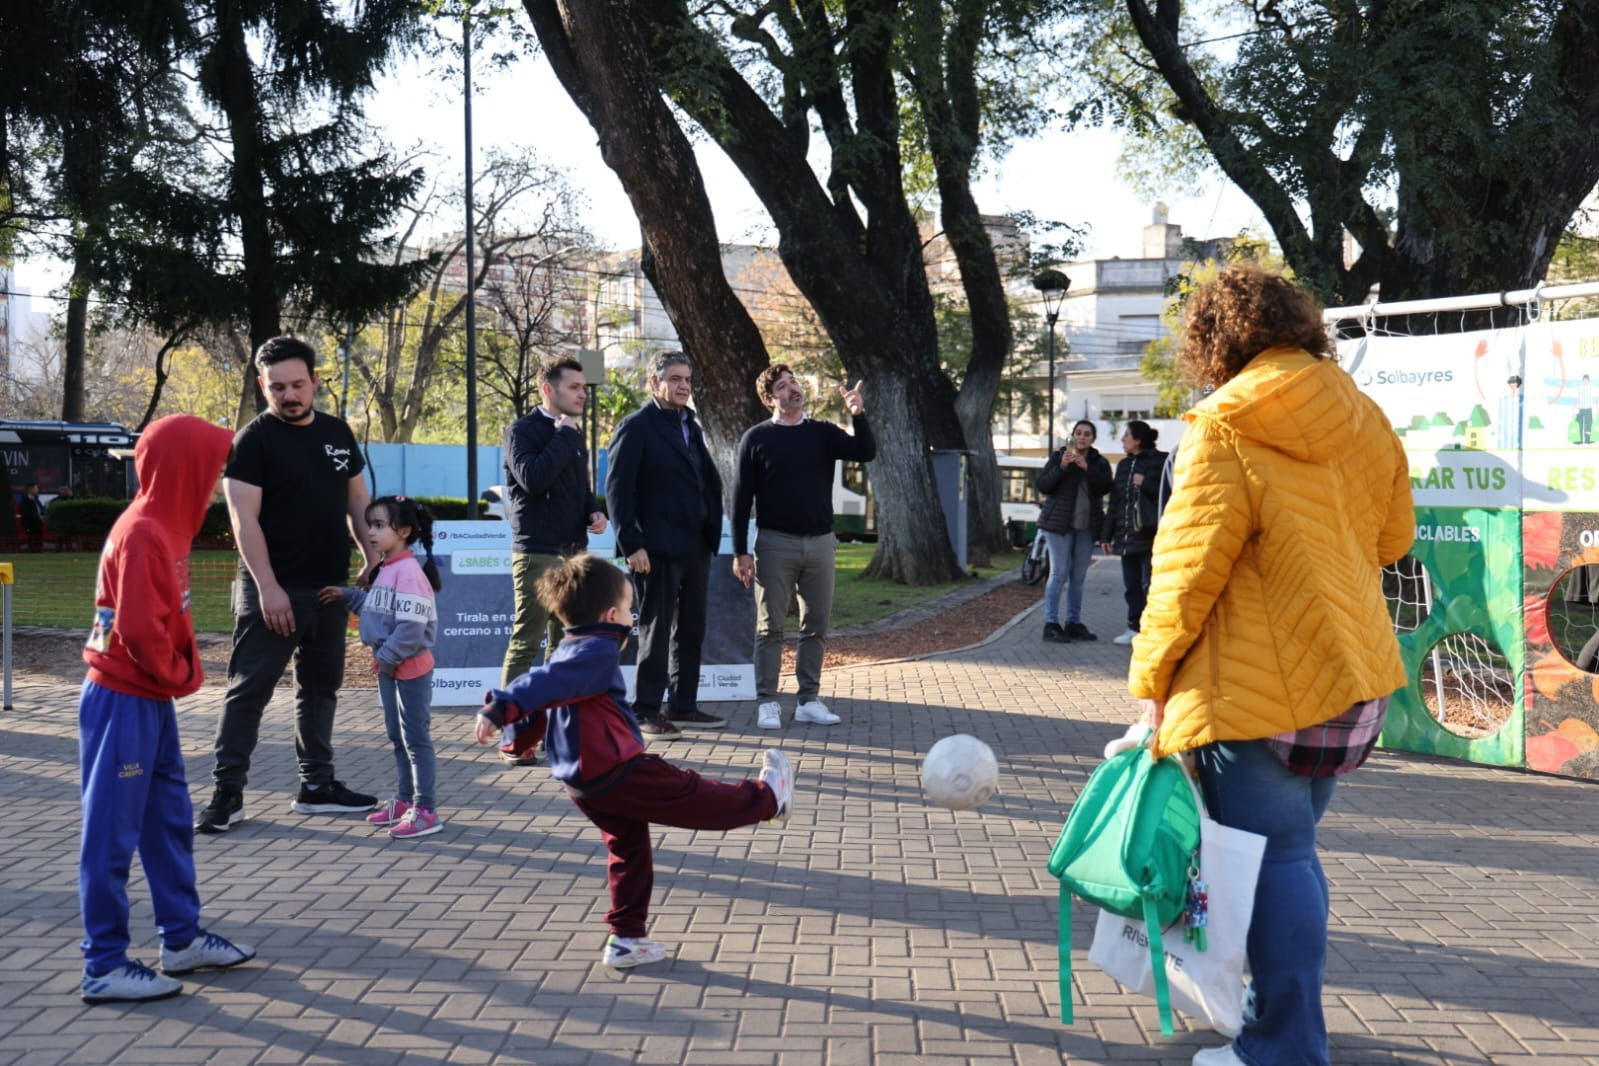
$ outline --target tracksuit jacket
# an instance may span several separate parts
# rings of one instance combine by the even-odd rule
[[[542,729],[550,772],[575,798],[590,798],[604,794],[625,779],[633,761],[646,751],[637,719],[626,698],[626,686],[620,670],[620,654],[630,629],[607,622],[566,628],[564,638],[544,665],[536,667],[503,689],[488,691],[484,716],[500,727],[530,719],[531,744]],[[495,699],[508,705],[503,714],[487,705]]]
[[[164,945],[183,948],[199,933],[199,904],[192,853],[192,815],[173,699],[195,692],[205,680],[190,615],[189,553],[232,443],[233,433],[188,414],[158,419],[141,434],[134,453],[140,490],[108,535],[97,574],[93,627],[83,653],[88,669],[79,704],[83,820],[79,878],[86,972],[99,977],[126,964],[129,941],[127,883],[133,853],[139,853]]]

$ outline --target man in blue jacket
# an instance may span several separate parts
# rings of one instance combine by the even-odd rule
[[[502,669],[502,686],[526,673],[539,660],[540,642],[547,635],[546,659],[563,637],[560,625],[540,603],[535,591],[539,576],[561,563],[560,557],[586,551],[588,533],[603,533],[607,520],[596,500],[589,481],[586,451],[580,422],[588,395],[582,365],[573,357],[548,358],[539,368],[541,405],[508,426],[503,450],[508,519],[513,537],[512,572],[515,594],[515,615]],[[532,765],[537,759],[531,748],[519,750],[509,729],[500,749],[503,760],[513,765]]]
[[[722,483],[691,407],[693,364],[682,351],[666,351],[655,356],[648,381],[652,398],[618,425],[610,445],[605,495],[615,526],[618,549],[634,576],[640,595],[635,709],[643,736],[660,740],[679,739],[681,728],[724,729],[726,720],[703,712],[696,705],[707,613],[710,563],[718,544],[723,515]],[[669,689],[669,707],[662,710]]]

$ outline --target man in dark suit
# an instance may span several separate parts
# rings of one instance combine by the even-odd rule
[[[696,707],[706,621],[710,564],[718,543],[723,515],[722,484],[691,408],[693,367],[685,353],[670,350],[654,357],[649,382],[652,398],[618,425],[610,445],[606,495],[620,554],[624,556],[639,588],[637,674],[634,707],[646,738],[665,740],[681,738],[681,728],[722,729],[727,722]],[[669,706],[662,709],[669,688]]]

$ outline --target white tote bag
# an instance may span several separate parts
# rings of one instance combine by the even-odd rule
[[[1242,1025],[1243,978],[1246,967],[1246,943],[1266,837],[1222,825],[1207,817],[1201,820],[1201,878],[1207,883],[1208,911],[1204,952],[1185,939],[1184,924],[1180,919],[1162,935],[1170,999],[1174,1008],[1201,1020],[1226,1037],[1236,1036]],[[1146,995],[1153,995],[1152,965],[1143,923],[1101,911],[1088,959],[1129,990]]]

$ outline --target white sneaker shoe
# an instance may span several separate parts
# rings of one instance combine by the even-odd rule
[[[1222,1047],[1205,1049],[1196,1053],[1191,1061],[1194,1066],[1246,1066],[1233,1050],[1231,1044]]]
[[[775,823],[786,822],[791,812],[793,793],[793,770],[791,761],[786,754],[779,749],[773,748],[766,751],[760,776],[760,780],[771,788],[777,800],[777,810],[770,822]]]
[[[802,722],[825,725],[834,725],[840,722],[841,718],[830,711],[822,701],[814,699],[797,705],[794,718],[796,722]]]
[[[761,702],[757,708],[757,724],[760,729],[777,729],[782,727],[781,706],[776,700]]]
[[[1113,639],[1113,643],[1119,645],[1131,645],[1138,634],[1137,630],[1128,629],[1123,633]]]
[[[604,965],[617,969],[629,969],[642,965],[661,961],[666,958],[666,948],[662,943],[646,938],[619,938],[613,934],[608,938],[603,957]]]
[[[137,962],[130,961],[121,968],[99,977],[84,975],[80,985],[80,998],[86,1003],[129,1002],[149,1001],[169,998],[182,992],[182,983],[175,979],[163,976]]]
[[[162,971],[169,976],[183,976],[201,969],[224,969],[239,965],[255,957],[256,949],[249,944],[237,944],[215,934],[205,932],[198,936],[187,946],[181,949],[170,949],[165,946],[161,948],[160,963]]]

